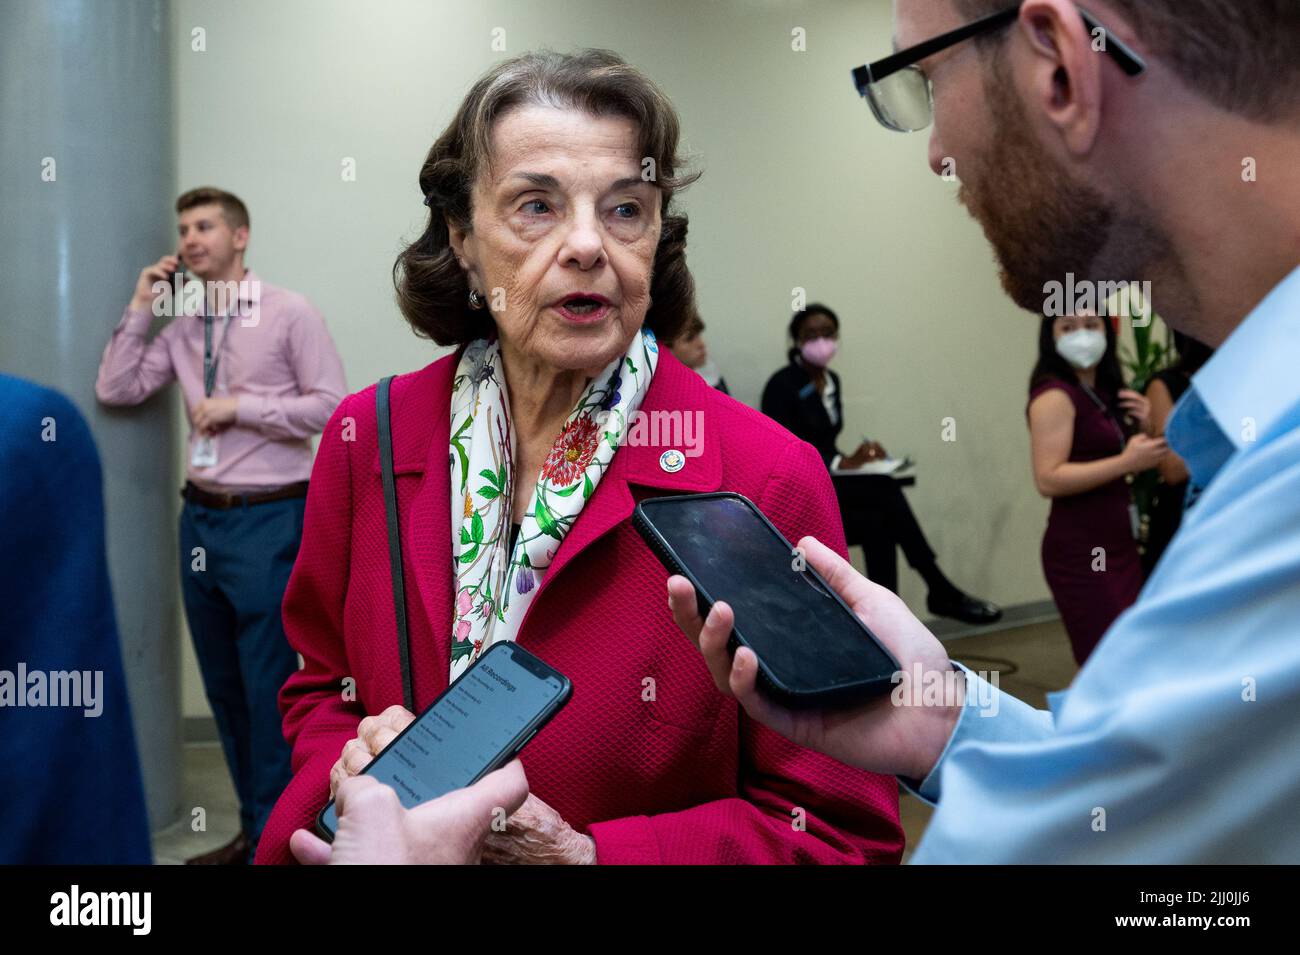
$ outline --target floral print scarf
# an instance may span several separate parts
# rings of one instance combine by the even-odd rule
[[[514,639],[522,620],[558,548],[600,480],[629,429],[657,366],[658,346],[652,330],[641,329],[626,351],[589,382],[542,466],[514,547],[510,547],[515,443],[498,340],[477,340],[467,347],[458,364],[452,386],[450,455],[452,515],[452,554],[456,591],[449,678],[454,681],[494,642]]]

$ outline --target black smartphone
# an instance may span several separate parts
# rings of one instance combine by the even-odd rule
[[[509,762],[567,702],[573,690],[569,679],[517,644],[507,641],[492,646],[362,770],[395,790],[403,807],[410,808],[471,784]],[[333,799],[317,814],[316,829],[325,840],[332,842],[338,822]]]
[[[685,577],[695,586],[701,617],[720,599],[732,607],[735,621],[729,647],[733,653],[740,644],[754,650],[759,662],[758,686],[772,699],[790,707],[835,708],[852,705],[889,691],[899,668],[893,656],[750,500],[732,492],[653,497],[637,504],[632,523],[670,573]]]

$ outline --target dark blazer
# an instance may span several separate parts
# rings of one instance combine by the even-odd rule
[[[826,369],[835,385],[834,401],[838,420],[837,425],[832,423],[810,374],[797,360],[791,360],[790,364],[773,374],[765,386],[761,401],[761,411],[798,437],[814,446],[828,466],[838,452],[835,441],[843,427],[842,390],[839,376],[832,370]]]

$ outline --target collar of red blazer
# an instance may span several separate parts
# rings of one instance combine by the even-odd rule
[[[635,503],[631,485],[678,493],[717,491],[721,485],[722,469],[718,415],[709,413],[717,400],[727,400],[661,346],[656,372],[639,410],[644,414],[676,411],[694,416],[698,456],[686,457],[682,469],[670,473],[660,464],[663,453],[673,448],[684,452],[689,449],[653,440],[647,444],[623,444],[569,534],[565,537],[542,583],[544,591],[579,552],[631,516]],[[449,505],[449,453],[451,380],[459,357],[459,351],[416,372],[395,378],[390,392],[395,474],[424,474],[424,480],[401,518],[402,534],[415,558],[413,571],[430,621],[439,620],[450,601],[443,592],[452,580],[447,551],[451,537]],[[372,467],[377,481],[380,470],[377,450]]]

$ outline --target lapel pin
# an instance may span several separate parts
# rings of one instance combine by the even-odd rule
[[[662,470],[668,473],[675,473],[681,470],[685,463],[685,457],[679,450],[673,449],[664,452],[660,458],[660,466]]]

